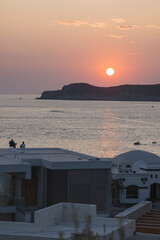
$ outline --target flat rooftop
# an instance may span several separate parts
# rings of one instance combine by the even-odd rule
[[[87,155],[67,150],[58,148],[27,148],[23,149],[19,148],[9,148],[7,149],[0,149],[0,167],[5,166],[7,167],[12,166],[20,167],[21,166],[28,163],[32,166],[42,166],[51,169],[89,169],[94,168],[92,169],[111,168],[112,163],[110,159],[102,159]]]

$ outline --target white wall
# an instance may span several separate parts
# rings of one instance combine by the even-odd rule
[[[138,203],[142,201],[144,201],[150,197],[150,189],[148,186],[148,189],[138,189],[138,198],[132,198],[134,199],[130,198],[126,198],[126,189],[123,190],[123,195],[121,192],[120,197],[120,203],[125,203],[134,204]]]

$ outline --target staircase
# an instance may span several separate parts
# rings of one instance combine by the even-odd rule
[[[136,221],[136,232],[147,233],[156,234],[160,234],[160,210],[153,210],[152,208],[152,210],[141,217],[137,220]]]

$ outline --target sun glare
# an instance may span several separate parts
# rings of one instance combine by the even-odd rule
[[[112,68],[108,68],[106,69],[106,73],[109,77],[110,76],[114,75],[114,69]]]

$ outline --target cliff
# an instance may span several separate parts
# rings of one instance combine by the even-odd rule
[[[72,100],[98,100],[129,101],[160,101],[160,84],[152,85],[123,85],[112,87],[98,87],[85,83],[74,83],[72,84],[66,85],[60,90],[48,91],[44,91],[39,99],[51,99]]]

